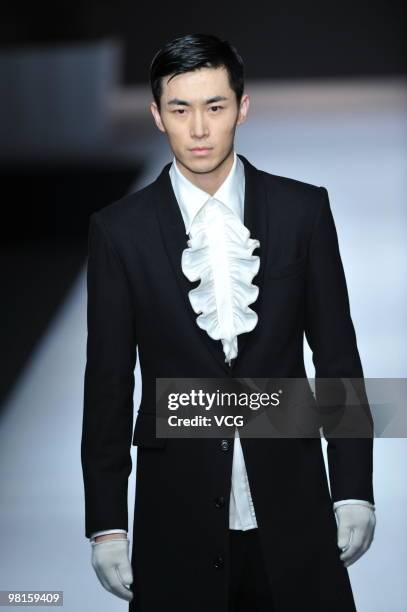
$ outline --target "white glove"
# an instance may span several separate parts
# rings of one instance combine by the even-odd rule
[[[345,504],[336,508],[335,512],[338,521],[337,542],[338,547],[343,551],[340,557],[346,567],[352,564],[362,556],[369,548],[374,537],[374,533],[376,522],[375,511],[367,506],[360,504]]]
[[[92,565],[100,581],[104,588],[113,594],[129,602],[133,599],[133,592],[125,585],[131,585],[133,581],[133,577],[131,564],[129,560],[129,539],[120,538],[96,542],[91,542],[92,550]]]

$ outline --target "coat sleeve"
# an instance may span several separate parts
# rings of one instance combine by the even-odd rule
[[[88,538],[93,532],[110,529],[128,529],[128,513],[127,500],[128,478],[132,468],[130,452],[133,421],[134,370],[136,363],[136,329],[129,285],[124,266],[99,213],[93,213],[90,218],[88,242],[87,289],[87,335],[81,452],[85,499],[85,534]]]
[[[316,214],[309,247],[309,253],[305,323],[305,335],[312,352],[315,369],[316,389],[320,378],[358,378],[364,390],[363,371],[358,350],[355,332],[351,317],[347,286],[339,249],[338,238],[326,188],[320,187],[320,205]],[[373,489],[373,436],[341,438],[327,435],[324,429],[324,435],[328,442],[327,453],[332,498],[333,502],[349,498],[367,500],[374,504]],[[372,423],[370,410],[366,397],[365,410],[367,406],[368,418]]]

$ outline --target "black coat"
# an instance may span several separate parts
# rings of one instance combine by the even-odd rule
[[[234,438],[222,444],[220,439],[169,439],[155,437],[155,377],[211,378],[222,377],[306,377],[303,356],[304,331],[312,351],[316,377],[363,377],[334,222],[326,189],[259,170],[240,154],[245,170],[244,224],[259,242],[260,269],[253,282],[260,287],[259,297],[251,306],[260,319],[252,332],[238,335],[238,355],[231,369],[225,362],[221,342],[212,340],[196,323],[187,292],[196,285],[183,276],[180,259],[188,238],[170,180],[168,163],[154,182],[91,215],[89,232],[87,365],[85,374],[82,455],[85,491],[86,536],[97,530],[128,527],[127,490],[131,469],[130,444],[138,446],[132,560],[134,576],[132,612],[192,612],[227,612],[229,502]],[[336,540],[337,529],[332,502],[353,497],[374,502],[372,480],[373,439],[328,439],[328,455],[332,500],[329,493],[320,439],[241,438],[267,571],[273,588],[276,612],[319,610],[326,612],[349,612],[355,610],[347,569],[340,560]],[[133,397],[137,346],[142,378],[142,399],[133,433]]]

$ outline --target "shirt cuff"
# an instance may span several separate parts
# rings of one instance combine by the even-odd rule
[[[127,531],[122,529],[112,529],[110,530],[105,530],[94,532],[91,534],[90,538],[90,542],[94,542],[96,537],[100,535],[103,535],[117,533],[123,533],[127,535]]]
[[[334,503],[333,506],[334,510],[343,505],[352,504],[357,504],[366,506],[375,511],[375,505],[370,502],[366,500],[351,499],[347,499],[345,500],[341,500]]]

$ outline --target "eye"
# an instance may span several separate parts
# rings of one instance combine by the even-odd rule
[[[211,110],[222,109],[223,107],[219,105],[216,105],[211,107],[210,106]]]
[[[185,109],[176,109],[174,112],[177,114],[185,114]]]

